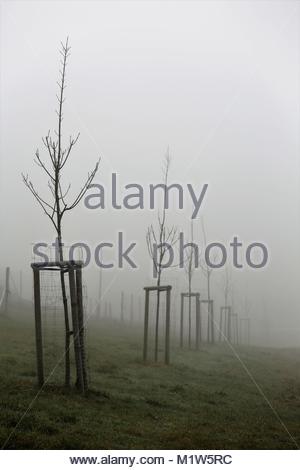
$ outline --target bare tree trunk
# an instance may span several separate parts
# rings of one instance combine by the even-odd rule
[[[62,296],[64,312],[65,328],[65,386],[70,388],[70,375],[71,377],[70,370],[70,325],[69,320],[68,303],[67,298],[65,281],[64,272],[60,269],[60,277]],[[58,234],[59,259],[62,263],[64,260],[62,243],[61,234]]]

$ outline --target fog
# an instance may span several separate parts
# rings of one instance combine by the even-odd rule
[[[270,346],[299,346],[300,332],[299,311],[299,146],[299,3],[294,1],[170,2],[12,2],[1,4],[1,128],[0,192],[1,240],[0,251],[1,285],[3,285],[5,267],[10,266],[17,286],[20,269],[23,274],[23,294],[28,299],[32,299],[32,244],[39,242],[53,243],[55,235],[49,221],[22,182],[21,172],[28,173],[41,192],[48,192],[46,176],[33,162],[36,147],[47,157],[40,138],[57,127],[55,114],[60,44],[68,35],[72,49],[67,70],[67,82],[63,129],[65,141],[80,131],[80,138],[64,171],[64,181],[73,183],[69,194],[74,196],[99,157],[102,161],[94,182],[106,187],[106,209],[87,210],[83,202],[64,219],[64,241],[67,246],[79,241],[88,244],[92,251],[102,241],[115,242],[118,232],[122,231],[127,243],[136,242],[135,260],[139,268],[110,269],[103,272],[104,297],[112,300],[114,309],[118,311],[120,290],[142,297],[144,285],[152,285],[152,265],[146,246],[146,229],[157,220],[157,209],[150,210],[147,202],[143,210],[112,209],[110,199],[112,173],[117,173],[119,197],[126,194],[125,185],[132,183],[141,184],[146,192],[149,185],[161,182],[163,159],[168,147],[172,157],[168,183],[190,184],[199,192],[205,183],[208,187],[202,206],[194,222],[194,240],[202,247],[201,217],[205,224],[208,242],[222,242],[227,248],[236,235],[246,246],[254,242],[265,243],[270,256],[267,266],[261,269],[234,269],[229,254],[227,264],[231,271],[234,310],[242,316],[251,316],[252,343]],[[175,198],[167,212],[168,225],[174,224],[189,237],[193,206],[186,196],[183,211],[177,208]],[[215,270],[212,276],[212,295],[215,300],[217,320],[224,295],[222,290],[225,268]],[[187,288],[185,271],[173,268],[164,270],[163,282],[176,286],[177,293]],[[92,262],[85,270],[85,280],[90,298],[97,298],[99,270]],[[206,279],[199,268],[193,277],[193,289],[206,297]],[[245,249],[241,251],[244,262]]]

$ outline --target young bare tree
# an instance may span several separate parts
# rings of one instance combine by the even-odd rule
[[[186,257],[184,263],[185,271],[187,276],[188,286],[188,295],[189,293],[188,300],[188,337],[189,347],[191,347],[191,324],[192,326],[191,317],[191,305],[192,281],[193,275],[197,264],[197,260],[200,255],[195,253],[195,248],[193,245],[194,240],[193,233],[193,221],[191,221],[191,246],[187,247],[188,249]]]
[[[211,342],[214,343],[214,330],[213,311],[211,305],[211,276],[213,272],[213,269],[206,264],[208,263],[202,261],[200,264],[202,270],[206,278],[207,284],[207,289],[208,311],[208,340],[209,338],[209,332],[211,328]],[[204,245],[206,248],[207,242],[207,240],[205,226],[203,216],[201,219],[202,236],[203,236]]]
[[[162,274],[165,266],[164,260],[168,250],[168,245],[172,247],[178,241],[178,231],[176,226],[167,227],[166,214],[167,189],[170,164],[171,159],[170,158],[169,149],[168,149],[164,159],[163,174],[163,202],[162,209],[158,211],[158,223],[156,229],[152,224],[148,227],[146,235],[146,240],[149,254],[152,260],[156,274],[156,285],[159,289],[161,285]],[[158,347],[159,325],[160,301],[160,292],[158,288],[157,292],[156,303],[155,334],[155,361],[158,361]],[[157,253],[154,252],[154,246],[157,246]]]
[[[226,310],[229,305],[229,297],[232,292],[233,288],[232,284],[232,280],[228,266],[226,266],[222,278],[222,288],[224,296],[224,306]],[[229,341],[230,339],[231,318],[230,320],[231,311],[227,311],[227,315],[225,316],[225,320],[227,316],[227,322],[224,326],[221,319],[220,318],[219,341],[221,341],[222,337],[222,336],[225,332],[225,337],[226,335]]]
[[[229,269],[227,265],[223,274],[223,284],[224,302],[224,306],[227,307],[228,307],[228,302],[229,296],[231,292],[232,288],[232,282]]]
[[[62,181],[63,171],[66,167],[73,148],[77,142],[79,137],[79,133],[75,137],[70,137],[68,144],[64,147],[62,130],[63,116],[63,107],[65,100],[66,76],[66,71],[67,61],[70,54],[70,46],[67,38],[65,44],[61,43],[60,55],[62,56],[61,61],[60,78],[58,82],[58,91],[57,98],[58,102],[57,117],[57,128],[53,138],[49,132],[42,140],[48,156],[48,162],[42,158],[38,149],[36,150],[34,162],[41,168],[48,178],[48,195],[42,196],[38,191],[30,179],[28,175],[22,174],[23,180],[26,186],[30,191],[44,212],[51,222],[56,232],[56,244],[58,251],[58,257],[60,262],[64,261],[63,247],[62,224],[63,219],[66,213],[71,211],[80,203],[95,175],[98,170],[100,160],[98,160],[91,172],[87,176],[85,181],[75,197],[69,203],[66,198],[72,185],[64,186]],[[68,308],[65,279],[63,270],[60,270],[60,276],[65,324],[65,384],[68,388],[70,384],[70,330]]]

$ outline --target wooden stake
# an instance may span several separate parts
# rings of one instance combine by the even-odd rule
[[[229,307],[227,314],[227,336],[228,342],[231,342],[231,307]]]
[[[121,322],[124,322],[124,293],[122,290],[121,295]]]
[[[130,301],[130,321],[132,325],[134,318],[134,301],[133,294],[131,294]]]
[[[6,271],[5,292],[5,305],[4,309],[6,313],[7,312],[8,306],[8,301],[10,290],[10,268],[8,267],[6,267]]]
[[[211,325],[210,329],[211,333],[211,342],[213,345],[215,341],[214,328],[214,307],[213,300],[210,300],[210,319]]]
[[[183,320],[184,302],[184,296],[181,292],[181,302],[180,319],[180,347],[183,348]]]
[[[166,322],[165,329],[166,327],[165,334],[166,334],[165,339],[165,363],[168,365],[170,362],[170,303],[171,305],[170,298],[170,290],[169,288],[166,292]]]
[[[140,296],[139,295],[138,302],[138,321],[141,322],[142,318],[142,305]]]
[[[38,269],[33,269],[34,281],[34,298],[35,320],[35,326],[36,348],[37,372],[38,380],[38,384],[41,388],[44,383],[44,377],[43,356],[43,352],[42,331],[41,310],[40,287],[40,274]]]
[[[201,340],[201,329],[200,331],[201,326],[200,307],[200,296],[198,293],[196,296],[196,347],[197,351],[199,348],[199,344]]]
[[[23,291],[22,273],[22,270],[20,270],[19,277],[19,291],[20,299],[22,299]]]
[[[98,300],[97,317],[99,319],[101,318],[102,294],[102,270],[100,267],[99,274],[99,285]]]
[[[83,307],[82,284],[82,268],[80,267],[76,269],[76,286],[77,292],[78,314],[78,321],[79,333],[80,345],[81,361],[83,381],[84,389],[84,394],[88,389],[88,384],[86,364],[86,356],[84,340],[85,340],[84,335],[84,314]]]
[[[223,324],[223,310],[221,306],[220,309],[220,313],[219,330],[219,342],[223,341],[222,340]]]
[[[77,300],[75,279],[74,272],[74,268],[70,266],[69,271],[69,283],[70,287],[71,309],[72,314],[73,334],[74,348],[76,369],[77,377],[76,384],[80,390],[84,393],[84,386],[82,366],[81,356],[80,341],[79,333],[78,312],[78,307]]]
[[[189,290],[188,301],[188,341],[189,349],[191,349],[191,293]]]
[[[147,359],[148,345],[148,332],[149,312],[149,290],[146,289],[145,292],[145,307],[144,326],[144,336],[143,355],[143,359],[145,363]]]
[[[250,343],[250,318],[248,318],[247,325],[247,344],[249,347]]]

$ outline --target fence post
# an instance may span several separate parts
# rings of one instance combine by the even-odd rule
[[[147,360],[148,340],[148,331],[149,311],[149,290],[147,289],[145,289],[145,305],[144,324],[144,335],[143,360],[145,361]]]

